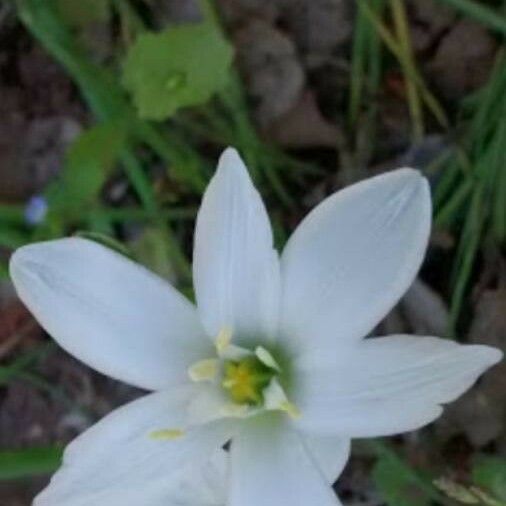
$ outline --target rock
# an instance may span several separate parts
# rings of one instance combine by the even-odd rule
[[[416,279],[401,301],[402,312],[409,323],[413,333],[420,335],[427,335],[442,336],[446,334],[449,318],[449,314],[447,306],[439,294],[420,279]]]
[[[24,148],[23,159],[26,171],[30,178],[31,192],[35,193],[39,191],[58,173],[62,166],[67,149],[79,134],[81,130],[81,126],[71,118],[63,116],[52,116],[41,119],[36,119],[32,121],[27,130],[24,141]]]
[[[0,123],[0,179],[2,183],[0,190],[0,198],[9,201],[25,201],[29,196],[41,191],[44,187],[60,170],[67,148],[80,132],[81,128],[79,124],[71,118],[63,116],[53,116],[28,122],[18,115],[10,117],[5,117],[4,122]]]
[[[281,4],[283,0],[218,0],[217,4],[226,23],[232,25],[238,25],[247,21],[253,18],[265,20],[270,23],[274,23],[279,16]]]
[[[463,431],[475,448],[480,448],[499,438],[504,438],[506,425],[506,404],[505,400],[506,384],[506,361],[503,360],[483,376],[478,384],[469,392],[456,402],[447,407],[446,416],[440,419],[436,426],[441,436],[448,437]],[[474,320],[470,330],[469,342],[475,344],[483,344],[497,347],[506,352],[506,289],[501,289],[485,291],[477,304]]]
[[[336,140],[339,133],[337,126],[327,121],[321,113],[312,92],[307,91],[302,94],[299,100],[289,111],[275,119],[271,123],[263,132],[263,136],[272,141],[285,147],[294,148],[308,148],[321,147],[336,148]]]
[[[418,53],[428,50],[437,42],[440,37],[451,25],[454,21],[457,15],[456,11],[450,7],[434,0],[407,0],[407,6],[409,10],[410,30],[413,49]]]
[[[28,195],[28,179],[23,166],[23,141],[26,131],[27,125],[26,121],[18,111],[19,96],[12,88],[0,88],[0,93],[2,97],[0,104],[0,114],[2,118],[0,125],[0,199],[4,200],[13,201],[21,199]]]
[[[297,57],[294,45],[288,37],[264,21],[254,20],[235,33],[235,39],[239,66],[243,75],[247,90],[254,103],[255,117],[261,126],[266,126],[293,108],[301,96],[305,82],[305,74]]]
[[[467,19],[461,19],[442,40],[433,59],[428,66],[428,71],[432,80],[446,98],[452,100],[458,100],[486,83],[493,67],[497,45],[496,41],[483,25]]]
[[[157,26],[161,28],[166,27],[167,23],[181,23],[198,22],[202,20],[202,15],[198,0],[148,0],[153,13],[153,18]]]
[[[325,61],[337,47],[349,41],[353,29],[352,8],[352,3],[347,0],[294,0],[287,1],[281,15],[285,22],[288,29],[292,35],[294,41],[300,52],[304,55],[304,59],[314,65]]]

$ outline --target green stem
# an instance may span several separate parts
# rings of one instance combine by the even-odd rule
[[[424,132],[424,127],[423,110],[416,83],[411,76],[417,75],[417,70],[415,65],[406,13],[403,0],[390,0],[390,4],[393,15],[397,35],[397,39],[399,50],[402,54],[402,58],[399,60],[402,67],[406,84],[406,88],[408,103],[413,124],[413,140],[419,142],[423,138]]]
[[[409,77],[419,88],[420,95],[433,115],[443,128],[448,128],[449,123],[445,113],[441,106],[427,87],[417,70],[412,68],[408,62],[404,61],[405,56],[402,50],[396,40],[385,25],[377,16],[365,0],[358,0],[359,7],[364,13],[375,27],[379,35],[387,47],[403,66],[405,72]]]

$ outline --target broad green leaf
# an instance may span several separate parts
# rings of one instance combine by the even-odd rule
[[[375,483],[383,498],[389,506],[428,506],[431,502],[431,498],[429,493],[427,492],[426,485],[421,483],[421,478],[394,455],[389,453],[384,453],[379,458],[373,470],[373,478]]]
[[[61,462],[62,451],[59,447],[51,446],[50,447],[32,448],[14,450],[0,451],[0,480],[21,478],[35,475],[52,473],[58,468]]]
[[[98,125],[82,133],[69,149],[60,179],[54,183],[48,191],[47,197],[51,215],[57,215],[70,220],[81,218],[88,209],[96,203],[100,192],[116,161],[124,144],[126,131],[119,122],[113,121]]]
[[[149,33],[141,34],[129,51],[124,67],[123,82],[132,94],[141,117],[157,120],[162,120],[170,116],[183,107],[202,104],[209,100],[213,94],[225,86],[229,75],[229,69],[232,59],[232,48],[211,23],[199,23],[172,27],[161,33]]]
[[[474,483],[489,492],[501,501],[506,501],[506,458],[495,456],[479,456],[473,463],[472,474]]]

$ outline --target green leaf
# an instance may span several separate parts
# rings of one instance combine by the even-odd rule
[[[15,227],[5,225],[1,224],[0,227],[0,246],[11,249],[14,249],[23,245],[27,242],[29,238],[27,234],[23,231]]]
[[[202,104],[208,101],[214,93],[225,87],[229,76],[229,69],[232,59],[232,48],[211,23],[200,23],[172,27],[161,33],[149,33],[141,34],[129,51],[124,67],[123,82],[132,94],[141,117],[157,120],[162,120],[170,116],[183,107]]]
[[[0,263],[0,280],[7,279],[9,278],[9,272],[8,267],[5,263],[1,262]]]
[[[62,449],[52,446],[50,447],[32,448],[17,450],[0,451],[0,480],[15,479],[35,475],[53,473],[61,464]]]
[[[427,491],[425,484],[421,484],[421,478],[392,453],[388,452],[381,455],[378,460],[373,470],[373,478],[376,485],[382,496],[389,506],[427,506],[431,501],[430,495]]]
[[[502,501],[506,501],[506,458],[494,456],[478,456],[473,463],[472,474],[474,483],[486,490]]]
[[[60,179],[49,188],[47,196],[50,213],[70,220],[82,217],[90,207],[96,204],[100,192],[116,161],[119,156],[125,140],[126,132],[121,123],[114,121],[96,126],[82,133],[70,148],[64,166]]]

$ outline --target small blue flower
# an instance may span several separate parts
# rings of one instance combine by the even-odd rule
[[[36,195],[31,197],[26,205],[24,213],[25,221],[30,225],[37,225],[41,223],[45,220],[48,210],[48,205],[47,201],[45,197],[41,195]]]

